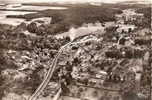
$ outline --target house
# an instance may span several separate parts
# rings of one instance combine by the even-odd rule
[[[100,71],[98,71],[96,75],[96,78],[105,79],[107,75],[107,72],[106,72],[102,70]]]
[[[116,31],[119,33],[126,32],[128,33],[133,31],[137,28],[136,27],[135,25],[119,25],[119,29],[118,27]]]

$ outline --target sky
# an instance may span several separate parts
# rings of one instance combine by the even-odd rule
[[[149,1],[149,2],[152,0],[0,0],[0,2],[7,2],[5,3],[10,2],[21,2],[19,3],[24,2],[65,2],[63,1],[70,2],[101,2],[110,3],[114,3],[126,1]]]

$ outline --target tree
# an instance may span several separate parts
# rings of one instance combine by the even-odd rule
[[[27,27],[27,30],[32,33],[35,33],[39,31],[37,31],[38,29],[37,24],[34,22],[30,23]]]

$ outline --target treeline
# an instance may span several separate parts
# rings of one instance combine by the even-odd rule
[[[119,9],[115,9],[107,7],[98,6],[86,5],[78,5],[76,6],[68,7],[68,9],[64,10],[47,10],[33,14],[20,15],[14,16],[6,16],[8,17],[12,17],[23,18],[27,20],[30,20],[35,18],[44,17],[50,17],[52,18],[52,22],[46,28],[47,33],[54,34],[66,31],[72,26],[80,26],[84,23],[93,23],[97,21],[103,22],[110,21],[115,21],[115,14],[119,14],[123,12]]]

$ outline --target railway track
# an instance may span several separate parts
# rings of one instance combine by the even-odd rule
[[[58,59],[61,54],[66,47],[71,45],[74,44],[84,43],[95,39],[87,39],[86,41],[76,42],[70,42],[63,46],[62,46],[58,52],[58,53],[55,58],[54,58],[52,63],[46,75],[46,76],[43,81],[32,95],[32,96],[27,99],[29,100],[37,100],[37,98],[43,91],[48,84],[50,80],[53,75],[53,73],[55,69]]]
[[[46,76],[43,81],[34,93],[28,100],[36,100],[37,98],[42,92],[48,84],[52,76],[56,66],[57,61],[59,57],[62,52],[62,49],[63,51],[65,47],[71,44],[72,43],[69,43],[64,46],[62,47],[61,48],[53,61],[50,68],[49,69]]]

